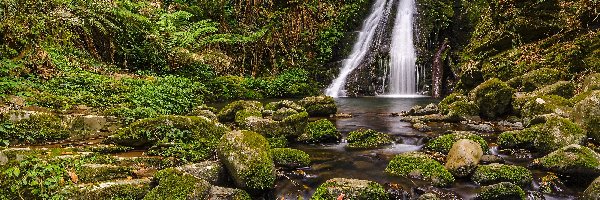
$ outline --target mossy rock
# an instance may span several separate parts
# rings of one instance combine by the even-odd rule
[[[176,169],[180,171],[184,172],[193,176],[207,181],[211,184],[224,184],[227,180],[227,175],[226,171],[224,167],[220,162],[214,161],[204,161],[202,162],[189,164],[177,167]]]
[[[479,68],[473,66],[466,69],[460,74],[458,82],[456,88],[463,90],[468,91],[485,81],[483,74]]]
[[[281,100],[283,101],[272,102],[268,103],[264,108],[267,110],[277,111],[278,110],[282,108],[289,108],[294,110],[298,112],[302,112],[306,111],[306,109],[298,104],[292,101],[288,100]]]
[[[284,119],[285,118],[298,113],[299,112],[293,109],[284,107],[277,110],[272,114],[272,119],[278,121],[280,121]]]
[[[569,81],[560,81],[553,84],[545,86],[533,92],[537,95],[543,96],[546,95],[556,95],[567,99],[573,97],[575,94],[575,84]]]
[[[38,144],[42,143],[62,140],[67,138],[72,134],[66,123],[64,123],[62,119],[55,115],[50,113],[32,112],[13,111],[4,114],[3,121],[5,122],[2,139],[6,139],[13,143],[24,143]]]
[[[436,138],[428,143],[426,146],[427,149],[445,154],[449,152],[455,142],[461,139],[468,139],[476,142],[480,144],[483,152],[488,152],[488,145],[486,141],[482,137],[471,132],[465,131],[453,131],[452,133],[441,136]]]
[[[238,111],[237,111],[235,115],[235,122],[238,126],[243,125],[247,117],[262,117],[262,113],[260,110],[250,109],[243,109]]]
[[[334,124],[330,121],[326,119],[322,119],[317,121],[308,123],[305,129],[303,134],[298,137],[298,142],[309,143],[332,143],[339,142],[341,138],[341,134],[337,130]]]
[[[366,180],[339,178],[329,179],[318,187],[313,195],[312,194],[311,200],[325,200],[338,199],[341,194],[344,195],[343,199],[348,200],[388,200],[388,195],[383,187],[379,184],[375,182]]]
[[[144,200],[156,200],[187,199],[204,199],[209,192],[211,185],[206,181],[195,177],[189,174],[180,171],[173,168],[169,168],[164,170],[157,172],[153,179],[158,185],[151,190],[144,198]]]
[[[471,174],[475,169],[479,163],[484,153],[481,148],[480,144],[474,141],[466,139],[461,139],[454,143],[448,154],[446,158],[445,168],[456,177],[465,177]]]
[[[595,200],[600,199],[600,177],[598,177],[588,186],[582,194],[581,197],[582,200]]]
[[[586,131],[588,136],[597,142],[600,142],[600,91],[595,91],[586,98],[575,105],[573,113],[571,117],[575,123],[579,124]]]
[[[588,75],[587,75],[582,84],[581,85],[581,89],[583,92],[587,91],[596,90],[600,90],[600,73],[596,73]]]
[[[311,97],[306,97],[299,101],[297,102],[303,107],[304,107],[309,114],[310,116],[314,116],[316,117],[320,116],[327,117],[332,114],[335,114],[337,111],[337,107],[333,98],[328,96],[315,96]]]
[[[438,162],[434,160],[429,156],[425,154],[418,152],[407,152],[395,156],[390,162],[384,171],[393,175],[404,177],[414,178],[423,180],[431,182],[435,186],[443,187],[450,186],[454,182],[454,178],[451,173],[446,170],[443,165]]]
[[[216,114],[214,113],[217,112],[215,108],[204,105],[203,105],[195,107],[190,113],[187,114],[190,116],[202,116],[210,119],[214,121],[217,121],[218,119]]]
[[[520,131],[511,131],[502,133],[498,138],[498,144],[503,148],[525,148],[547,153],[571,144],[583,144],[586,138],[584,131],[577,125],[572,122],[568,119],[556,116],[549,116],[544,124],[538,124]]]
[[[530,118],[534,117],[538,115],[549,114],[553,113],[562,116],[568,116],[571,111],[572,104],[571,101],[560,96],[554,95],[548,95],[544,96],[527,96],[519,98],[515,98],[513,102],[513,110],[517,112],[522,116]]]
[[[496,184],[482,187],[480,192],[475,199],[480,200],[500,200],[498,199],[507,200],[525,200],[526,196],[525,192],[518,186],[512,183],[508,182],[502,182]]]
[[[295,168],[306,167],[310,165],[310,156],[306,153],[303,151],[295,149],[287,148],[272,148],[271,151],[275,165],[290,168]]]
[[[478,105],[471,101],[464,100],[460,100],[454,102],[448,106],[448,115],[452,116],[452,115],[461,117],[462,118],[469,116],[478,116],[480,111]]]
[[[309,114],[306,112],[301,112],[299,113],[290,115],[284,118],[280,122],[280,135],[285,135],[283,136],[294,138],[299,136],[304,133],[304,131],[308,124]]]
[[[505,83],[495,78],[493,78],[484,82],[472,90],[469,95],[469,98],[473,100],[478,107],[479,107],[480,115],[484,117],[493,118],[501,116],[509,112],[510,110],[510,106],[513,94],[515,93],[515,90]]]
[[[80,200],[101,199],[109,199],[113,200],[122,199],[143,199],[150,190],[150,179],[134,179],[132,180],[122,180],[111,182],[104,182],[100,184],[89,187],[84,188],[77,191],[73,194],[68,197],[70,199]]]
[[[257,111],[261,112],[263,108],[262,103],[261,103],[257,101],[249,101],[239,100],[230,103],[220,110],[217,116],[220,122],[233,122],[236,118],[237,112],[241,110]]]
[[[459,93],[451,93],[451,94],[447,96],[438,103],[438,107],[440,111],[441,114],[448,114],[450,106],[453,103],[459,101],[468,101],[468,100],[467,96],[464,95]]]
[[[287,138],[283,136],[277,136],[275,137],[267,137],[267,139],[271,148],[283,148],[287,147],[289,142]]]
[[[267,140],[261,135],[257,133],[249,131],[233,131],[223,135],[217,148],[219,159],[224,163],[236,186],[252,192],[265,190],[273,188],[275,184],[275,171],[273,159],[270,151],[270,147]]]
[[[594,177],[600,175],[600,155],[587,147],[575,144],[572,144],[561,148],[541,158],[535,159],[533,162],[534,165],[546,170],[552,171],[564,175],[568,175],[580,177]]]
[[[529,186],[533,179],[532,174],[527,168],[519,166],[500,164],[494,163],[492,164],[479,166],[474,173],[471,178],[474,182],[480,185],[487,185],[494,184],[502,182],[510,182],[519,186],[524,187]]]
[[[207,198],[205,199],[212,200],[252,200],[251,196],[245,191],[240,189],[232,188],[227,188],[216,186],[212,186],[209,193]]]
[[[83,183],[89,183],[105,181],[115,179],[125,178],[133,175],[134,167],[121,166],[102,164],[84,164],[74,172],[77,174],[79,180]]]
[[[368,129],[359,129],[349,133],[347,139],[349,149],[350,148],[377,148],[382,146],[391,144],[393,141],[388,134],[378,132],[374,130]]]
[[[283,133],[281,122],[276,121],[268,118],[265,118],[252,116],[245,118],[245,119],[243,123],[239,125],[239,128],[251,131],[257,132],[266,137],[272,137],[285,136],[285,134]]]
[[[511,79],[507,82],[510,86],[519,90],[519,91],[530,92],[534,91],[538,88],[555,83],[561,80],[561,74],[563,73],[556,69],[544,68],[531,71],[525,74]]]

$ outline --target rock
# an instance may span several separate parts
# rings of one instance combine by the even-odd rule
[[[341,134],[337,130],[334,124],[330,121],[326,119],[322,119],[317,121],[308,123],[308,124],[302,135],[298,139],[299,142],[308,143],[334,143],[338,142],[341,138]]]
[[[336,118],[351,118],[353,117],[352,114],[348,113],[337,113],[333,116]]]
[[[258,110],[250,109],[243,109],[236,112],[234,122],[237,124],[235,125],[241,126],[245,121],[248,117],[262,117],[262,111]]]
[[[532,191],[526,191],[526,195],[527,195],[526,199],[529,200],[546,200],[544,194],[540,193],[542,192]]]
[[[510,182],[516,184],[520,186],[525,187],[530,185],[533,179],[532,173],[528,169],[524,167],[512,165],[507,165],[503,164],[493,163],[494,164],[484,165],[480,166],[476,169],[471,178],[474,182],[480,185],[488,185],[503,182]]]
[[[560,96],[567,99],[573,97],[575,93],[575,86],[572,82],[568,81],[559,81],[555,83],[550,85],[545,86],[534,92],[534,94],[542,96],[547,95],[555,95]]]
[[[465,139],[461,139],[454,143],[447,156],[446,161],[445,168],[456,177],[465,177],[469,175],[477,166],[483,154],[480,144],[471,140]]]
[[[54,114],[41,112],[17,111],[12,111],[7,113],[3,117],[3,119],[7,120],[9,124],[3,126],[3,139],[7,139],[12,143],[28,143],[37,144],[56,141],[63,140],[72,135],[67,124],[63,122],[63,120]]]
[[[448,114],[449,110],[450,112],[449,108],[452,103],[460,101],[467,102],[467,96],[457,93],[453,93],[447,96],[442,100],[438,103],[438,106],[441,114]]]
[[[495,155],[483,155],[480,160],[480,163],[483,164],[500,163],[504,163],[504,159],[502,157]]]
[[[306,97],[299,101],[298,103],[303,107],[304,107],[309,114],[311,116],[315,116],[315,117],[319,116],[328,117],[328,116],[336,113],[337,112],[337,108],[335,104],[335,102],[333,98],[328,96],[315,96],[311,97]]]
[[[294,114],[284,118],[283,119],[280,124],[281,128],[281,134],[286,136],[289,137],[297,137],[304,133],[304,131],[307,127],[308,121],[309,116],[307,112],[299,112],[301,113]]]
[[[120,180],[107,182],[103,182],[93,186],[90,186],[76,190],[73,195],[68,198],[69,199],[81,200],[100,199],[143,199],[146,194],[150,191],[150,179],[134,179],[130,180]]]
[[[374,130],[368,129],[359,129],[349,133],[347,138],[348,146],[346,147],[353,148],[375,148],[390,144],[393,142],[390,136],[384,133],[381,133]]]
[[[412,127],[417,130],[423,132],[427,132],[431,131],[431,127],[425,124],[426,123],[419,122],[417,123],[412,124]]]
[[[191,112],[188,114],[191,116],[202,116],[214,121],[216,121],[218,120],[217,116],[214,112],[215,109],[211,107],[208,107],[200,106],[196,108]]]
[[[513,101],[513,110],[519,114],[524,117],[530,118],[534,117],[538,115],[550,114],[554,114],[565,117],[568,117],[571,110],[572,105],[570,101],[562,97],[554,95],[536,96],[526,96],[516,97]]]
[[[471,116],[478,116],[480,111],[478,105],[471,101],[464,100],[460,100],[452,103],[448,106],[448,115],[453,116],[453,115],[458,116],[462,118],[470,117]]]
[[[386,183],[385,185],[386,191],[388,195],[390,200],[397,200],[412,199],[414,195],[410,188],[402,186],[401,184],[390,183]]]
[[[583,92],[588,91],[596,90],[600,90],[600,73],[596,73],[588,75],[587,75],[582,84],[582,86],[581,88]]]
[[[540,191],[547,194],[556,194],[566,190],[566,188],[562,181],[561,181],[559,177],[552,173],[549,173],[549,174],[542,177],[539,183],[539,191]]]
[[[177,170],[173,168],[169,168],[158,172],[153,179],[158,185],[151,190],[144,198],[144,200],[167,199],[195,199],[199,200],[204,199],[208,194],[212,186],[206,181],[195,177],[191,175]]]
[[[510,104],[515,90],[503,82],[498,79],[494,78],[484,82],[472,90],[469,95],[469,98],[472,99],[479,108],[481,116],[491,118],[495,118],[504,115],[510,111]]]
[[[89,183],[109,180],[121,178],[125,178],[133,175],[133,167],[120,166],[104,164],[83,164],[80,168],[75,171],[75,174],[77,174],[78,180],[83,183]]]
[[[586,98],[575,105],[574,110],[572,117],[573,121],[581,126],[587,133],[589,137],[596,141],[600,141],[600,91],[595,91]]]
[[[211,184],[224,184],[227,179],[227,174],[224,167],[219,162],[215,161],[203,161],[203,162],[184,165],[176,168],[178,170],[186,173],[198,178],[205,180]]]
[[[295,110],[290,108],[289,108],[284,107],[277,110],[273,113],[272,118],[273,120],[280,121],[284,119],[285,118],[298,113],[299,112]]]
[[[462,198],[457,193],[447,189],[438,188],[430,186],[423,186],[419,187],[413,188],[414,193],[419,194],[423,194],[419,196],[418,200],[429,200],[433,199],[446,200],[462,200]]]
[[[505,200],[525,200],[526,198],[525,192],[518,186],[509,182],[503,182],[492,185],[481,187],[481,191],[476,198],[478,200],[496,200],[500,199]]]
[[[3,151],[0,151],[0,166],[7,164],[9,161],[8,157],[5,155]]]
[[[598,177],[588,186],[582,194],[581,199],[584,200],[595,200],[600,199],[600,177]]]
[[[327,181],[319,186],[316,190],[311,199],[339,199],[340,196],[343,196],[343,199],[359,199],[382,200],[387,200],[388,196],[384,188],[378,183],[366,180],[351,179],[341,178],[334,178]]]
[[[538,88],[558,82],[561,78],[561,74],[562,74],[559,70],[547,68],[540,68],[542,69],[537,69],[529,72],[525,74],[511,79],[507,81],[510,86],[519,90],[520,91],[531,92]]]
[[[273,161],[268,142],[264,137],[257,133],[249,131],[233,131],[223,135],[217,148],[217,154],[222,163],[224,163],[236,186],[245,190],[257,191],[270,189],[274,187],[275,181],[275,170]]]
[[[245,191],[240,189],[228,188],[221,187],[217,186],[212,186],[206,199],[211,200],[252,200],[249,194]]]
[[[427,155],[419,152],[407,152],[395,156],[390,162],[384,171],[393,175],[404,177],[413,178],[429,181],[435,186],[444,187],[448,186],[454,182],[454,178],[451,173],[446,170],[443,165],[433,159]]]
[[[583,144],[586,138],[586,136],[582,129],[568,119],[555,116],[547,117],[545,124],[539,124],[523,130],[517,131],[511,131],[502,133],[498,138],[498,143],[501,148],[523,148],[534,149],[541,152],[550,152],[565,146],[572,144]]]
[[[224,122],[233,122],[236,118],[237,113],[241,110],[254,111],[262,111],[263,109],[262,103],[261,103],[257,101],[250,101],[238,100],[240,101],[235,101],[231,103],[230,103],[222,109],[221,109],[217,115],[219,121]]]
[[[487,133],[491,133],[495,131],[494,127],[492,125],[486,124],[467,124],[467,127],[475,131]]]
[[[272,148],[271,151],[275,165],[290,168],[297,168],[306,167],[310,165],[310,158],[308,154],[303,151],[295,149],[287,148]]]
[[[105,116],[89,115],[85,115],[81,116],[76,116],[71,125],[71,130],[78,131],[90,131],[95,132],[103,130],[108,130],[108,128],[109,122]],[[116,127],[115,129],[112,130],[116,130]]]
[[[426,149],[446,154],[449,152],[455,142],[461,139],[468,139],[479,143],[483,151],[487,153],[488,147],[487,142],[481,137],[471,132],[463,131],[454,131],[448,134],[438,137],[431,141],[426,145]]]
[[[439,112],[438,106],[432,103],[433,104],[429,104],[424,108],[418,105],[413,107],[409,110],[407,114],[409,115],[416,116],[421,116],[426,115],[435,114]]]
[[[600,176],[600,154],[599,154],[588,148],[577,144],[573,144],[561,148],[541,158],[535,159],[532,164],[546,170],[555,172],[559,174],[585,178]]]
[[[280,122],[260,117],[250,116],[252,117],[247,117],[241,125],[240,123],[240,128],[251,131],[259,133],[264,136],[267,137],[273,137],[283,135],[285,135],[281,132],[283,131],[281,127]]]
[[[307,111],[303,107],[297,104],[292,101],[288,100],[281,100],[283,101],[272,102],[265,105],[265,109],[274,111],[278,110],[282,108],[287,108],[292,109],[298,112],[302,112]]]
[[[483,75],[483,74],[479,68],[472,66],[463,70],[459,77],[458,83],[456,88],[459,88],[467,91],[475,87],[481,83],[485,81]]]

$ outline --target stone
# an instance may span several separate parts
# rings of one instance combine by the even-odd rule
[[[456,177],[465,177],[475,170],[483,154],[483,151],[479,143],[466,139],[461,139],[454,143],[447,156],[446,161],[445,168]]]
[[[501,157],[497,155],[483,155],[480,160],[480,163],[483,164],[500,163],[504,163],[504,159]]]
[[[144,198],[144,200],[156,200],[181,199],[200,200],[205,199],[211,189],[211,185],[207,181],[195,177],[191,175],[177,170],[173,168],[169,168],[157,172],[153,179],[158,185],[151,190]]]
[[[74,194],[67,199],[81,200],[98,199],[143,199],[146,194],[150,191],[150,186],[151,180],[146,178],[142,179],[127,179],[112,181],[104,182],[91,186],[89,186],[75,190]]]
[[[361,129],[350,132],[347,136],[348,148],[377,148],[382,146],[391,144],[393,142],[390,136],[384,133],[381,133],[374,130],[368,129]]]
[[[277,121],[281,121],[285,118],[298,113],[299,112],[295,110],[290,108],[283,107],[275,111],[272,116],[272,119]]]
[[[227,105],[222,109],[221,109],[217,115],[218,118],[220,122],[233,122],[236,118],[237,112],[243,110],[252,111],[256,111],[261,112],[263,109],[262,103],[261,103],[257,101],[250,101],[238,100],[240,101],[235,101]]]
[[[287,148],[272,148],[271,151],[275,165],[280,166],[282,166],[288,168],[297,168],[306,167],[310,165],[310,156],[306,153],[303,151],[295,149]]]
[[[211,200],[252,200],[250,196],[246,191],[239,189],[232,188],[228,188],[216,186],[212,186],[208,194],[206,199]]]
[[[379,184],[375,182],[366,180],[351,179],[341,178],[334,178],[327,181],[319,186],[316,190],[311,199],[339,199],[340,195],[344,199],[359,199],[382,200],[388,200],[388,195],[385,189]]]
[[[544,95],[555,95],[560,96],[567,99],[573,97],[575,93],[575,84],[569,81],[559,81],[557,82],[543,87],[533,92],[537,95],[543,96]]]
[[[299,101],[298,102],[301,106],[305,108],[311,117],[312,116],[319,117],[317,116],[327,117],[330,115],[335,114],[337,111],[337,107],[333,98],[328,96],[314,96],[312,97],[306,97]]]
[[[472,175],[471,179],[476,183],[480,185],[488,185],[503,182],[509,182],[523,187],[528,186],[532,183],[533,179],[532,173],[526,168],[520,166],[500,164],[496,163],[491,163],[493,164],[479,166]]]
[[[532,164],[545,170],[551,171],[563,175],[569,175],[573,177],[586,178],[600,176],[600,155],[587,147],[576,144],[572,144],[561,148],[541,158],[535,159]]]
[[[339,142],[341,138],[341,134],[337,130],[334,124],[330,121],[326,119],[322,119],[317,121],[308,123],[308,124],[303,134],[298,137],[298,142],[309,143],[335,143]]]
[[[408,152],[396,155],[389,163],[385,170],[386,172],[396,176],[419,179],[431,182],[434,186],[444,187],[448,186],[453,183],[455,179],[450,172],[444,168],[445,167],[427,155],[419,152]]]
[[[568,119],[556,116],[550,116],[546,118],[546,122],[542,124],[538,124],[522,130],[504,132],[498,136],[498,143],[501,148],[523,148],[536,150],[540,152],[548,153],[565,146],[572,144],[583,144],[586,138],[586,135],[582,129]]]
[[[472,132],[464,131],[453,131],[448,134],[442,135],[427,143],[426,149],[442,153],[447,154],[450,150],[455,142],[461,139],[468,139],[479,143],[483,151],[487,152],[488,148],[488,144],[481,136],[477,135]]]
[[[496,200],[500,199],[505,200],[525,200],[526,196],[525,192],[518,186],[512,183],[508,182],[498,183],[493,185],[485,186],[481,188],[481,192],[477,195],[476,200]]]
[[[588,186],[582,194],[581,197],[582,200],[595,200],[600,199],[600,177],[598,177]]]
[[[227,178],[227,174],[225,170],[224,166],[222,166],[220,162],[214,161],[203,161],[203,162],[184,165],[176,168],[178,170],[184,172],[193,176],[207,181],[211,184],[217,184],[217,185],[226,183]]]
[[[571,117],[575,123],[579,124],[583,129],[587,132],[588,136],[597,142],[600,141],[600,91],[594,91],[588,97],[581,101],[577,103],[574,107],[574,111]]]
[[[512,99],[512,97],[515,92],[515,90],[505,83],[499,80],[500,79],[493,78],[482,83],[471,91],[469,94],[469,98],[473,100],[478,107],[482,117],[495,118],[507,114],[510,110],[510,106]]]

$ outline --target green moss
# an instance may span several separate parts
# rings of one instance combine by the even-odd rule
[[[537,115],[547,114],[554,113],[561,115],[566,115],[570,112],[570,108],[572,105],[570,101],[560,96],[554,95],[548,95],[544,96],[529,96],[521,98],[515,101],[513,108],[520,113],[521,116],[526,117],[533,117]]]
[[[360,130],[353,131],[348,134],[347,140],[349,148],[375,148],[390,144],[393,142],[390,136],[384,133],[381,133],[374,130],[368,129],[358,129]]]
[[[488,144],[482,137],[477,135],[470,132],[462,131],[455,131],[455,132],[438,137],[427,144],[426,148],[430,150],[446,154],[449,152],[455,142],[461,139],[468,139],[476,142],[480,144],[484,152],[487,152],[488,148]]]
[[[560,81],[553,84],[545,86],[534,92],[535,94],[540,95],[556,95],[565,98],[570,98],[574,96],[575,92],[575,84],[569,81]]]
[[[310,158],[308,154],[300,150],[288,148],[274,148],[270,151],[273,156],[273,160],[276,166],[277,165],[292,168],[305,167],[309,166],[310,162]]]
[[[588,136],[597,142],[600,141],[600,91],[595,91],[583,100],[579,102],[575,105],[574,110],[571,117],[573,121],[580,125],[586,131]]]
[[[471,178],[475,183],[482,185],[486,185],[498,183],[503,182],[510,182],[517,185],[524,187],[530,185],[533,179],[532,174],[527,168],[519,166],[499,164],[491,164],[489,165],[483,165],[478,167],[474,173]]]
[[[534,164],[543,168],[547,170],[553,171],[562,174],[570,174],[585,175],[591,173],[594,175],[600,173],[600,155],[592,150],[586,147],[574,144],[562,148],[551,153],[541,158],[537,159],[533,161]]]
[[[531,92],[538,88],[558,82],[561,78],[561,73],[559,70],[547,68],[543,68],[541,69],[533,70],[523,75],[510,79],[507,83],[514,88],[516,88],[520,91]]]
[[[258,111],[262,111],[262,103],[255,101],[249,101],[239,100],[230,103],[223,108],[221,109],[217,115],[219,121],[224,122],[233,122],[235,121],[237,116],[237,112],[241,110]]]
[[[595,90],[600,90],[600,73],[593,73],[595,74],[586,75],[586,76],[581,86],[581,88],[583,92]]]
[[[336,199],[341,195],[339,194],[344,194],[344,199],[351,200],[359,200],[366,199],[379,200],[383,200],[388,199],[388,195],[383,187],[379,184],[371,181],[339,178],[335,178],[327,181],[319,186],[311,198],[311,200],[327,200]]]
[[[335,114],[337,111],[337,107],[333,98],[328,96],[315,96],[311,97],[306,97],[299,101],[297,102],[303,107],[304,107],[311,117],[312,116],[322,116],[327,117],[332,114]]]
[[[424,154],[416,152],[410,152],[408,153],[403,153],[395,156],[390,162],[386,168],[385,171],[390,174],[398,176],[415,178],[420,179],[431,182],[435,186],[445,187],[448,186],[454,182],[454,178],[451,173],[446,170],[443,165],[442,165],[428,156]]]
[[[8,121],[7,116],[2,125],[3,129],[0,129],[0,140],[4,139],[10,141],[11,143],[24,142],[36,144],[53,141],[63,140],[69,137],[71,132],[59,117],[48,113],[36,113],[29,114],[28,118],[21,119],[14,122]],[[16,115],[26,115],[18,111],[12,112],[6,113],[5,116]]]
[[[450,105],[455,102],[465,100],[467,100],[467,96],[463,95],[459,93],[451,93],[451,94],[447,96],[439,102],[438,107],[441,113],[444,114],[448,114]]]
[[[538,124],[523,130],[506,132],[502,133],[498,138],[498,144],[503,148],[526,148],[536,150],[542,152],[550,152],[562,147],[572,144],[582,144],[586,137],[584,131],[568,119],[554,116],[550,116],[545,119],[547,121],[543,124]]]
[[[286,137],[282,136],[277,136],[279,137],[271,137],[267,138],[268,141],[271,148],[284,148],[288,146],[288,141]]]
[[[298,139],[298,141],[306,143],[319,143],[338,142],[341,138],[341,134],[337,130],[334,124],[330,121],[326,119],[322,119],[317,121],[308,123],[308,124],[302,135]]]
[[[284,135],[288,137],[296,137],[302,134],[305,129],[306,128],[308,123],[309,115],[307,112],[302,112],[295,114],[285,117],[280,123],[280,134]]]
[[[505,114],[510,111],[510,104],[515,90],[503,82],[498,79],[494,78],[484,82],[478,86],[470,92],[469,97],[473,100],[480,110],[480,114],[484,117],[494,118]]]
[[[76,173],[80,181],[84,183],[88,183],[104,181],[110,180],[114,179],[125,178],[132,175],[133,168],[131,167],[108,165],[89,164],[85,164],[78,169],[77,168]]]
[[[81,191],[72,198],[75,199],[87,200],[92,199],[121,200],[138,200],[143,199],[150,190],[149,184],[145,183],[138,184],[116,184],[101,188],[97,189],[87,189]]]
[[[497,143],[502,148],[524,148],[529,149],[533,148],[533,142],[537,134],[537,129],[532,129],[531,128],[527,129],[514,131],[510,131],[504,132],[499,135]]]
[[[301,112],[306,111],[303,107],[297,104],[292,101],[288,100],[281,100],[283,101],[272,102],[265,105],[265,109],[274,111],[278,110],[282,108],[288,108],[296,110],[297,112]]]
[[[526,196],[525,192],[518,186],[514,184],[507,182],[504,182],[496,184],[482,187],[481,190],[476,199],[481,200],[495,200],[499,199],[508,200],[525,200]]]
[[[173,199],[187,199],[191,197],[203,198],[202,194],[206,194],[210,188],[210,184],[203,180],[197,178],[193,176],[179,171],[173,168],[163,170],[159,171],[154,177],[154,180],[159,184],[151,190],[144,198],[144,200],[157,200],[162,199],[166,200]]]
[[[235,115],[235,120],[236,124],[240,125],[244,123],[246,119],[247,118],[252,116],[257,117],[262,117],[262,113],[260,110],[248,109],[243,109],[238,111],[237,111]]]
[[[463,100],[458,101],[454,102],[448,106],[448,111],[449,109],[448,115],[469,116],[477,116],[479,113],[479,108],[474,102]]]

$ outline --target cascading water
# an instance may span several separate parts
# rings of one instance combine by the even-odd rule
[[[339,74],[325,91],[326,95],[334,97],[345,96],[344,88],[348,75],[362,63],[365,57],[371,49],[370,49],[374,39],[375,34],[385,17],[386,10],[390,9],[392,4],[393,0],[377,0],[374,5],[371,12],[365,21],[359,34],[358,39],[354,45],[350,55],[347,59],[343,61],[343,66]]]
[[[416,12],[415,0],[399,0],[395,19],[391,36],[390,55],[388,75],[383,81],[386,95],[395,96],[415,95],[417,92],[417,85],[418,79],[416,69],[416,55],[413,40],[413,17]],[[358,39],[354,45],[350,55],[344,60],[343,65],[338,76],[333,81],[325,91],[326,95],[334,97],[346,96],[345,87],[348,76],[358,67],[365,63],[365,58],[372,51],[371,47],[377,31],[384,31],[388,29],[379,27],[386,24],[382,22],[388,21],[386,13],[390,11],[396,0],[377,0],[374,5],[372,11],[365,21],[359,35]]]

